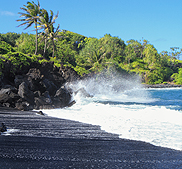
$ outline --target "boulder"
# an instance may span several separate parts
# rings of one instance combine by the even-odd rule
[[[56,86],[57,86],[57,89],[65,83],[66,81],[62,75],[62,74],[57,67],[54,66],[54,62],[45,62],[40,65],[42,66],[39,66],[39,69],[42,74],[44,77],[44,78],[48,80]]]
[[[16,108],[20,110],[27,110],[47,108],[62,108],[66,106],[72,106],[75,102],[71,102],[71,90],[72,89],[68,90],[64,87],[62,87],[66,82],[81,78],[72,68],[61,66],[61,68],[56,67],[53,62],[44,62],[40,64],[39,62],[32,62],[28,65],[21,65],[18,69],[17,65],[16,68],[11,61],[5,60],[3,63],[2,71],[2,75],[0,77],[0,106],[4,106],[9,107]]]
[[[49,104],[51,103],[47,102],[47,98],[43,96],[39,97],[37,98],[36,96],[35,98],[35,104],[34,109],[38,109],[36,110],[41,109],[51,109],[55,108],[53,104]]]
[[[28,84],[27,76],[25,75],[16,75],[14,81],[15,87],[18,88],[21,83],[24,82]]]
[[[81,97],[94,97],[88,93],[84,88],[81,88],[75,92],[75,95],[79,94]]]
[[[11,93],[11,89],[10,88],[6,89],[7,88],[2,88],[0,91],[0,102],[2,103],[6,102],[10,99],[9,94]]]
[[[74,100],[70,102],[67,106],[68,107],[70,107],[74,105],[75,103],[76,105],[76,101]]]
[[[40,97],[41,96],[41,92],[39,91],[35,91],[34,93],[34,97]]]
[[[6,132],[7,130],[7,128],[3,122],[0,127],[0,132]]]
[[[51,98],[49,94],[49,91],[45,91],[47,92],[43,93],[43,96],[47,99],[45,100],[47,104],[52,104],[52,102]]]
[[[49,79],[44,79],[42,82],[42,83],[46,89],[50,94],[50,95],[54,96],[52,95],[56,95],[55,94],[58,89],[58,88],[53,82],[48,80]]]
[[[48,109],[53,108],[52,104],[52,100],[50,96],[48,91],[47,90],[44,94],[43,92],[43,95],[39,97],[35,97],[35,109],[45,109],[46,106],[47,108]]]
[[[45,114],[41,111],[36,112],[37,114],[45,116]]]
[[[5,107],[13,107],[10,105],[11,104],[7,102],[2,104],[4,108]]]
[[[40,71],[39,69],[35,68],[31,68],[27,74],[27,75],[30,79],[36,81],[34,82],[39,82],[43,77],[43,76]]]
[[[19,85],[18,94],[18,95],[32,105],[34,104],[34,95],[33,91],[29,90],[28,85],[24,82],[23,82]]]
[[[17,89],[14,87],[10,85],[5,85],[2,89],[1,87],[0,94],[2,94],[6,93],[10,94],[11,92],[16,93],[17,93]]]
[[[71,100],[71,95],[67,89],[63,86],[64,87],[62,87],[56,91],[56,93],[53,99],[53,103],[55,106],[56,107],[64,107],[68,106]]]
[[[69,82],[77,80],[81,78],[80,75],[78,75],[76,71],[72,68],[68,67],[64,67],[62,64],[59,70],[60,74],[61,72],[63,77],[66,81],[67,82]]]
[[[25,75],[27,75],[27,79],[29,83],[28,84],[29,87],[31,91],[40,91],[42,93],[46,91],[46,89],[42,82],[42,81],[44,77],[45,76],[41,74],[40,70],[36,68],[31,68],[33,69],[30,69],[28,73]]]
[[[4,86],[0,91],[0,103],[4,106],[9,107],[13,107],[14,109],[15,105],[15,102],[20,98],[18,94],[17,93],[17,89],[12,86],[8,85]]]
[[[15,108],[19,110],[28,111],[33,109],[34,107],[27,102],[26,101],[22,101],[22,99],[21,99],[15,104]]]

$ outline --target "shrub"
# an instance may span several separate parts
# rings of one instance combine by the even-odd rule
[[[7,54],[9,52],[14,52],[14,51],[13,47],[4,41],[0,41],[0,54]]]
[[[179,68],[178,71],[178,73],[175,73],[170,77],[174,79],[173,82],[177,84],[180,84],[181,86],[182,82],[182,68]]]

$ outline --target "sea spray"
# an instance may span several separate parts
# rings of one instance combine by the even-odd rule
[[[179,110],[182,109],[182,99],[182,89],[170,89],[165,90],[153,89],[143,89],[138,77],[132,77],[132,78],[115,74],[115,77],[113,74],[106,77],[102,75],[97,76],[84,80],[68,84],[74,91],[78,91],[80,88],[84,88],[92,97],[83,97],[79,92],[73,96],[77,103],[71,107],[61,109],[47,110],[43,110],[43,112],[50,116],[78,121],[95,125],[100,125],[102,130],[109,132],[118,134],[120,138],[123,138],[148,142],[155,145],[182,150],[182,112]],[[171,92],[175,99],[173,102],[171,98]]]
[[[110,70],[112,71],[103,72],[91,77],[92,78],[87,78],[83,80],[75,81],[76,82],[67,83],[67,86],[75,91],[77,91],[82,88],[84,88],[89,94],[95,96],[98,100],[100,96],[102,101],[104,100],[106,101],[131,102],[148,102],[149,97],[149,93],[144,90],[143,91],[143,86],[141,84],[141,80],[139,76],[137,75],[130,75],[125,73],[125,74],[120,73],[114,70]]]

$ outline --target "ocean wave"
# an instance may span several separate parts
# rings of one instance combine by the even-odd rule
[[[94,97],[84,97],[78,93],[73,96],[73,99],[76,100],[76,104],[71,107],[63,109],[43,110],[44,113],[50,116],[72,120],[101,126],[101,129],[111,133],[119,134],[120,138],[144,141],[159,146],[182,150],[182,121],[181,102],[174,102],[174,100],[182,100],[182,90],[177,88],[153,89],[145,89],[134,79],[123,79],[113,78],[105,79],[101,77],[97,79],[93,78],[85,81],[80,81],[73,84],[67,84],[75,91],[83,87],[87,92]]]
[[[119,134],[120,138],[123,138],[148,142],[155,145],[167,147],[182,150],[182,145],[178,143],[182,141],[182,113],[178,111],[167,109],[165,107],[137,105],[115,105],[96,103],[92,102],[84,105],[77,104],[70,108],[64,109],[47,110],[43,110],[47,115],[60,118],[68,119],[91,124],[96,125],[100,125],[102,130],[112,133]]]

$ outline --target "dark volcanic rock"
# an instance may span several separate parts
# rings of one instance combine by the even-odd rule
[[[59,68],[55,67],[53,62],[46,62],[42,63],[41,67],[39,67],[40,72],[41,70],[42,75],[44,75],[44,78],[48,80],[58,88],[63,85],[66,81],[66,80],[63,76],[62,72],[59,71]]]
[[[28,111],[33,109],[34,108],[32,104],[31,106],[28,102],[22,100],[21,98],[20,101],[19,99],[15,105],[16,107],[14,108],[21,110]]]
[[[42,83],[42,82],[44,75],[42,75],[39,69],[33,68],[32,69],[31,68],[27,74],[28,78],[27,79],[29,83],[29,86],[30,90],[35,91],[39,91],[37,90],[41,91],[41,93],[45,92],[46,88],[45,87]]]
[[[58,88],[53,82],[48,80],[49,79],[43,79],[42,83],[46,89],[50,94],[51,95],[55,95],[56,92]]]
[[[72,68],[61,66],[61,68],[55,67],[53,62],[45,62],[41,64],[37,63],[30,63],[30,65],[22,65],[23,71],[21,68],[17,68],[14,70],[15,66],[9,61],[5,61],[2,69],[2,73],[3,73],[0,77],[0,105],[3,106],[15,108],[22,110],[40,109],[45,108],[58,108],[73,105],[70,104],[71,98],[71,93],[67,89],[63,87],[66,82],[74,80],[80,77]]]
[[[69,105],[71,99],[71,95],[68,90],[64,87],[60,87],[62,88],[58,89],[54,97],[54,103],[55,107],[64,107]]]
[[[63,74],[62,75],[66,81],[67,82],[74,81],[78,79],[80,79],[80,77],[77,73],[76,70],[75,72],[73,68],[65,67],[62,65],[59,71]]]
[[[34,103],[34,95],[33,91],[29,90],[28,85],[24,82],[22,82],[19,86],[18,95],[29,103],[33,105]]]
[[[0,103],[7,107],[13,107],[14,109],[15,105],[15,102],[20,98],[18,94],[17,93],[17,89],[9,85],[6,86],[0,90]]]
[[[42,96],[38,98],[35,98],[35,109],[52,109],[55,107],[50,104],[46,102],[46,98]]]
[[[21,83],[24,82],[28,84],[27,76],[26,75],[22,76],[24,75],[16,75],[14,81],[15,87],[18,88]]]
[[[78,93],[83,97],[94,97],[88,93],[84,88],[81,88],[75,92],[75,95],[79,94]]]
[[[0,127],[0,132],[4,132],[7,131],[7,128],[3,122]]]
[[[48,91],[47,90],[44,94],[43,92],[43,95],[39,97],[35,97],[35,108],[37,109],[41,108],[42,110],[44,106],[45,109],[45,107],[49,108],[53,108],[52,104],[52,100],[50,96]]]
[[[45,114],[41,111],[39,111],[35,113],[38,113],[36,114],[43,115],[44,117]]]

